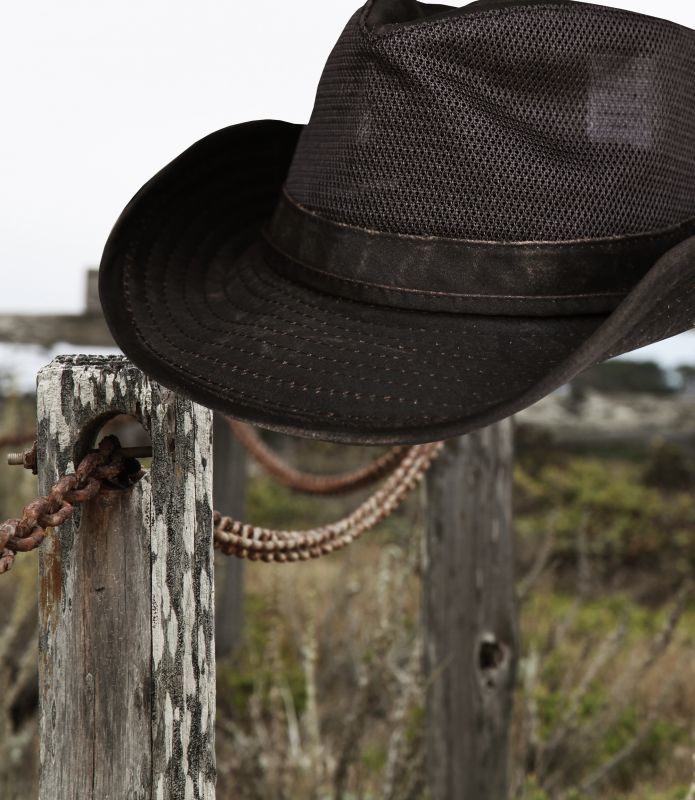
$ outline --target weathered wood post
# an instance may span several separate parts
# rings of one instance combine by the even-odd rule
[[[38,381],[39,475],[43,493],[92,446],[104,421],[120,412],[137,418],[152,438],[153,456],[150,470],[130,491],[108,491],[83,506],[42,545],[40,560],[40,800],[134,800],[213,800],[215,776],[214,749],[215,686],[211,494],[211,413],[150,381],[125,359],[77,356],[58,358],[40,372]]]
[[[213,506],[223,514],[243,520],[246,494],[246,458],[244,449],[232,433],[223,416],[214,413],[213,428],[214,432],[213,447],[214,456],[213,495]],[[215,642],[217,658],[234,654],[240,645],[243,623],[243,592],[244,560],[222,556],[223,563],[218,565],[218,580],[221,576],[221,588],[218,599]]]
[[[21,344],[36,344],[47,347],[66,341],[79,346],[116,346],[103,317],[98,290],[98,269],[89,269],[86,273],[84,312],[77,315],[0,315],[0,341]],[[213,459],[214,465],[214,504],[224,514],[238,518],[243,516],[245,494],[246,459],[243,449],[235,439],[221,416],[215,414]],[[221,656],[232,654],[240,643],[243,624],[243,586],[244,562],[237,559],[225,559],[224,567],[217,571],[222,587],[218,600],[220,613],[216,641],[217,653]]]
[[[478,432],[450,441],[428,474],[427,528],[423,599],[426,672],[428,677],[427,717],[428,783],[432,800],[508,800],[509,735],[517,655],[517,625],[512,537],[513,427],[509,419]]]

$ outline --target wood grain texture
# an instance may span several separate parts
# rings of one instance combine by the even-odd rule
[[[60,357],[39,373],[37,397],[39,422],[40,490],[46,492],[59,474],[72,469],[108,418],[120,412],[136,417],[150,435],[154,449],[151,470],[132,490],[107,492],[74,512],[72,520],[52,532],[40,551],[40,704],[41,760],[40,800],[151,800],[213,800],[215,779],[214,748],[215,687],[211,491],[211,414],[150,381],[124,358]]]
[[[427,718],[428,782],[432,800],[508,800],[507,765],[509,754],[509,734],[517,657],[517,622],[512,535],[513,428],[509,419],[450,442],[427,476],[427,533],[423,592],[426,671],[428,676]]]
[[[213,423],[213,459],[214,463],[213,492],[213,507],[223,514],[239,519],[244,519],[246,492],[246,473],[247,463],[245,450],[234,436],[222,415],[215,413]],[[234,655],[240,645],[243,623],[243,592],[244,560],[217,553],[216,579],[217,583],[216,634],[215,638],[216,656],[220,658]]]

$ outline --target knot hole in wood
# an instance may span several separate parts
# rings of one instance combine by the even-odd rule
[[[494,634],[488,633],[483,636],[479,644],[478,651],[478,667],[483,684],[487,688],[492,689],[496,687],[499,674],[504,670],[508,659],[508,650],[503,643],[499,642]]]

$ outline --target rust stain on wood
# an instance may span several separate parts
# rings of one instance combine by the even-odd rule
[[[49,537],[52,541],[53,549],[50,558],[50,568],[44,572],[41,582],[40,602],[43,613],[47,616],[54,615],[61,600],[62,594],[62,580],[61,576],[62,570],[62,564],[60,548],[60,540],[55,533],[55,529],[51,528],[47,531]]]

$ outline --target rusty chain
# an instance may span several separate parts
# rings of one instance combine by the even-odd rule
[[[260,466],[280,483],[298,492],[316,495],[340,495],[369,486],[391,473],[405,458],[409,448],[402,446],[393,448],[369,464],[351,471],[333,475],[317,475],[299,471],[286,463],[264,443],[252,426],[225,416],[226,421],[236,438]]]
[[[214,546],[225,554],[253,560],[284,563],[310,559],[338,550],[355,540],[391,514],[415,488],[431,463],[441,450],[443,442],[407,447],[384,484],[348,516],[333,523],[304,531],[273,530],[249,525],[214,512]],[[47,528],[62,525],[72,514],[74,505],[93,499],[105,488],[129,488],[145,474],[138,461],[124,453],[116,436],[107,436],[81,460],[74,473],[62,476],[56,481],[48,495],[39,497],[25,506],[21,519],[9,519],[0,525],[0,575],[10,569],[18,552],[28,552],[37,548],[47,536]],[[36,442],[33,448],[23,455],[21,463],[36,473]]]
[[[25,506],[21,519],[9,519],[0,525],[0,574],[10,570],[17,552],[27,552],[37,548],[45,538],[47,528],[61,525],[72,515],[74,504],[84,502],[95,497],[104,487],[127,488],[135,483],[143,474],[138,461],[123,455],[117,437],[107,436],[101,442],[97,450],[89,452],[78,465],[74,473],[60,477],[53,486],[48,495],[39,497]],[[25,454],[24,465],[35,470],[36,462],[36,442],[32,449]]]

